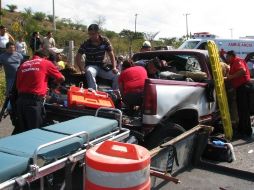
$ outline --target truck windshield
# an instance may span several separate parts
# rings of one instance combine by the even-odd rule
[[[184,42],[178,49],[195,49],[197,45],[200,41],[188,41],[188,40]]]

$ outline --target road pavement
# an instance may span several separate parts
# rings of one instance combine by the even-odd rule
[[[188,168],[185,172],[178,174],[177,177],[181,182],[180,184],[175,184],[171,182],[168,182],[168,183],[157,178],[156,179],[152,179],[153,189],[154,190],[171,190],[169,189],[178,190],[253,190],[254,188],[254,183],[253,181],[245,180],[235,177],[229,176],[211,171],[198,168]]]
[[[0,138],[11,135],[12,132],[14,128],[11,123],[9,116],[5,117],[7,118],[2,119],[2,121],[0,123]]]

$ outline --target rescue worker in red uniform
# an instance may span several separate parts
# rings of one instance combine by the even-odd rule
[[[119,84],[119,88],[122,96],[123,102],[132,110],[137,106],[141,107],[143,100],[143,95],[145,80],[147,78],[147,73],[144,67],[140,66],[133,66],[133,62],[130,60],[125,60],[123,63],[122,68],[123,70],[120,75],[118,79]]]
[[[23,63],[19,68],[17,72],[17,76],[16,87],[18,92],[17,107],[18,132],[21,132],[36,128],[42,127],[43,121],[45,114],[44,105],[44,100],[47,92],[47,88],[48,78],[51,77],[55,79],[54,82],[59,83],[63,82],[65,79],[63,75],[59,72],[57,68],[53,63],[46,59],[47,53],[40,50],[35,52],[34,57],[30,60]]]
[[[245,61],[238,57],[236,55],[234,51],[228,51],[226,57],[227,62],[230,64],[230,68],[229,73],[225,78],[225,80],[229,80],[236,91],[236,97],[238,113],[239,120],[238,129],[238,134],[245,136],[251,137],[252,135],[252,131],[250,119],[250,114],[249,101],[250,91],[252,87],[252,85],[250,82],[250,74],[249,70]]]

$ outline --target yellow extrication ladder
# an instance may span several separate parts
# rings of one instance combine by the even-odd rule
[[[233,134],[231,121],[229,111],[227,98],[226,93],[222,71],[222,69],[220,63],[219,54],[218,49],[214,41],[210,40],[206,43],[208,44],[208,48],[209,56],[211,64],[212,72],[215,85],[215,89],[217,97],[217,100],[220,112],[224,130],[225,138],[229,140],[231,140]]]

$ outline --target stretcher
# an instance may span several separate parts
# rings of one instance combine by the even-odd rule
[[[66,167],[71,165],[74,166],[78,163],[84,165],[84,159],[86,150],[90,147],[100,143],[106,140],[111,140],[122,141],[128,137],[130,132],[128,129],[122,128],[122,114],[120,110],[109,108],[99,108],[96,112],[95,116],[84,116],[64,122],[52,125],[39,129],[35,129],[11,136],[0,139],[0,190],[13,189],[21,188],[27,184],[40,179],[40,189],[44,190],[44,177]],[[116,112],[117,119],[111,119],[98,117],[100,110],[112,112]],[[63,184],[62,189],[68,189],[67,184]]]

